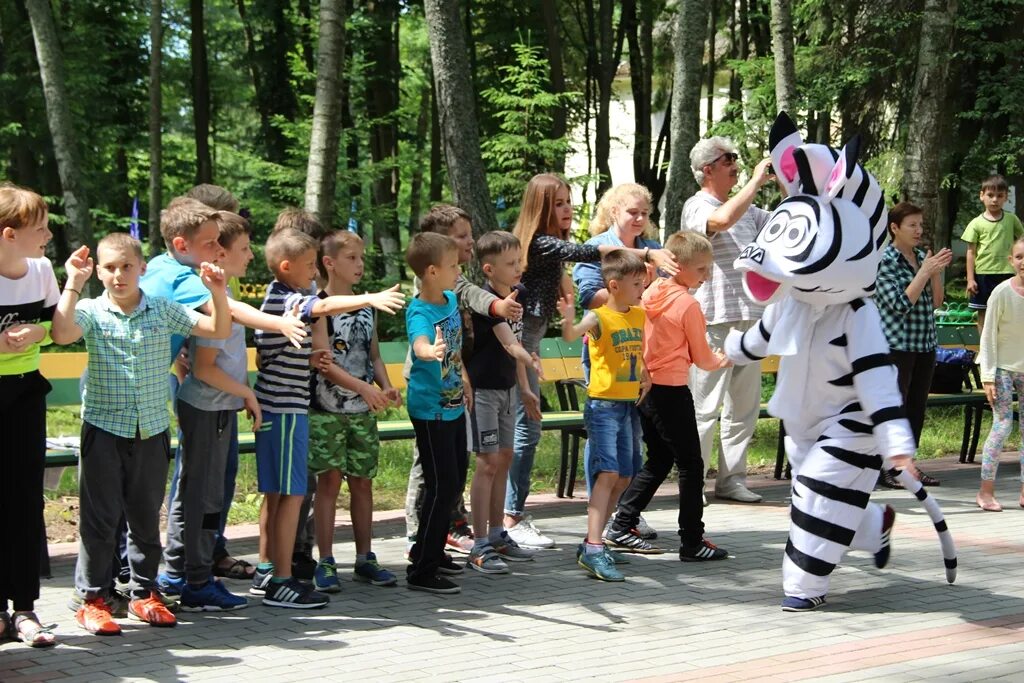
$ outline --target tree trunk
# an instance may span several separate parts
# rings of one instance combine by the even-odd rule
[[[424,0],[434,79],[437,89],[437,101],[448,175],[455,203],[472,215],[474,234],[478,236],[498,227],[495,211],[489,193],[480,148],[479,133],[465,38],[460,20],[458,0]]]
[[[366,13],[369,19],[369,25],[364,33],[365,44],[374,67],[368,75],[366,98],[369,116],[372,122],[369,141],[374,173],[371,188],[373,200],[373,240],[383,258],[384,270],[377,273],[393,280],[399,276],[397,256],[400,246],[397,206],[399,189],[397,112],[399,105],[398,81],[399,77],[398,30],[399,0],[369,0],[366,5]]]
[[[624,39],[624,33],[621,21],[617,30],[613,24],[614,8],[612,0],[599,0],[597,12],[596,49],[594,61],[597,90],[597,114],[595,122],[595,156],[599,179],[596,196],[600,197],[612,184],[609,161],[610,149],[610,109],[613,83],[621,56]],[[593,3],[588,0],[588,5],[593,15]]]
[[[553,93],[560,94],[565,92],[565,77],[562,53],[562,38],[559,30],[557,9],[554,0],[541,0],[541,7],[547,42],[547,51],[550,68],[550,86]],[[565,104],[559,104],[552,111],[551,139],[561,139],[567,134],[567,112]],[[555,164],[554,170],[560,173],[564,171],[564,157]]]
[[[943,139],[934,133],[942,129],[944,108],[948,86],[948,69],[958,0],[926,0],[922,17],[919,49],[908,128],[903,181],[905,197],[923,208],[925,230],[932,233],[934,247],[940,247],[949,245],[949,225],[945,223],[939,200]]]
[[[36,51],[42,85],[48,124],[52,138],[56,160],[62,188],[64,209],[69,224],[65,232],[68,247],[74,249],[82,245],[94,246],[89,208],[82,180],[82,175],[65,82],[63,59],[56,27],[49,0],[26,0]]]
[[[213,166],[209,143],[210,115],[211,103],[205,33],[203,0],[190,0],[191,36],[190,42],[191,47],[193,113],[196,148],[196,184],[213,183]]]
[[[707,129],[710,130],[713,124],[713,108],[716,62],[716,38],[718,18],[718,2],[714,0],[709,0],[710,13],[708,25],[708,57],[706,91],[706,113]]]
[[[323,225],[334,226],[336,222],[335,192],[336,188],[338,155],[341,127],[341,92],[345,47],[346,0],[321,0],[320,4],[315,96],[305,192],[305,209],[317,215]]]
[[[671,120],[671,160],[668,180],[666,210],[664,225],[667,234],[679,230],[683,202],[697,189],[689,164],[689,153],[699,139],[700,95],[702,76],[702,60],[707,21],[707,4],[701,0],[680,0],[678,15],[673,37],[673,48],[675,65]]]
[[[350,221],[355,221],[357,232],[362,235],[362,229],[358,214],[362,195],[361,174],[357,172],[361,165],[359,150],[359,140],[352,115],[351,92],[351,80],[347,74],[343,74],[341,92],[341,127],[344,134],[346,163],[346,170],[348,171],[349,183],[347,190],[347,204],[344,208],[344,215],[348,215]]]
[[[436,203],[441,201],[443,192],[442,145],[440,126],[440,118],[438,109],[436,85],[431,75],[431,135],[429,200]]]
[[[792,0],[771,0],[771,25],[775,78],[775,88],[777,111],[786,111],[793,120],[797,119],[796,102],[796,82],[794,52],[794,40],[792,10]]]
[[[407,228],[410,237],[418,231],[419,220],[422,209],[422,190],[424,175],[423,153],[431,111],[431,89],[425,86],[421,94],[419,112],[417,118],[416,135],[414,145],[414,163],[410,189],[410,210]]]
[[[162,103],[161,77],[163,28],[162,23],[162,0],[151,0],[150,33],[151,46],[149,72],[149,174],[148,238],[151,256],[163,252],[164,245],[160,229],[160,214],[163,202],[162,197]]]
[[[302,19],[299,35],[299,41],[303,56],[303,60],[307,69],[310,73],[314,73],[316,66],[316,57],[313,49],[312,22],[312,11],[309,0],[298,0],[297,7],[298,13]]]

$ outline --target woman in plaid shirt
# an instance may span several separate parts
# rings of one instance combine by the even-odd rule
[[[952,253],[947,247],[934,254],[918,247],[923,234],[923,210],[910,202],[900,202],[889,211],[888,220],[891,239],[883,254],[877,279],[876,300],[893,361],[898,369],[900,389],[916,443],[919,447],[927,399],[934,370],[937,341],[933,310],[942,304],[944,295],[941,272],[951,263]],[[888,488],[903,488],[889,472],[883,472],[879,483]],[[940,482],[920,472],[920,480],[927,486],[937,486]]]

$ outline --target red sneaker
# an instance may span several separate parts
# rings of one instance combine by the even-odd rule
[[[129,604],[128,611],[130,617],[157,627],[172,627],[176,625],[176,617],[164,604],[158,594],[154,590],[148,597],[140,599],[132,599]]]
[[[464,523],[457,523],[452,525],[447,536],[446,546],[450,550],[462,554],[468,554],[473,549],[474,543],[474,537],[468,524]]]
[[[76,613],[76,622],[84,629],[93,634],[102,635],[117,635],[121,633],[121,627],[112,619],[111,609],[102,598],[86,599],[82,606]]]

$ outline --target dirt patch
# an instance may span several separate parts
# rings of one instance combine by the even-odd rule
[[[57,543],[77,541],[78,535],[79,502],[77,497],[61,497],[54,500],[47,500],[44,509],[44,517],[48,541]]]

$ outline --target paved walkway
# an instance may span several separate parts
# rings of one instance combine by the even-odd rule
[[[979,468],[956,465],[952,459],[930,462],[927,469],[945,484],[932,491],[942,504],[960,549],[960,578],[954,587],[945,583],[937,540],[925,513],[905,491],[876,494],[898,508],[893,559],[886,571],[876,571],[867,555],[855,555],[835,572],[827,608],[804,615],[780,611],[780,563],[787,532],[786,485],[766,479],[754,482],[767,499],[760,505],[712,504],[705,516],[711,540],[729,549],[734,557],[714,564],[680,564],[674,552],[674,510],[669,488],[654,501],[647,520],[664,533],[658,541],[669,553],[633,559],[624,584],[607,584],[590,579],[574,565],[573,549],[585,526],[584,501],[545,505],[536,511],[538,525],[559,543],[533,562],[515,565],[515,575],[493,577],[467,573],[461,595],[446,597],[347,582],[328,608],[306,613],[259,606],[223,615],[183,615],[176,629],[157,629],[129,622],[122,637],[101,638],[79,631],[65,605],[71,585],[72,557],[55,558],[55,578],[45,582],[39,611],[44,620],[57,620],[61,645],[53,651],[34,651],[15,643],[0,645],[0,682],[105,680],[304,681],[319,677],[346,680],[469,680],[492,674],[502,681],[602,679],[668,681],[702,678],[720,681],[761,680],[1022,680],[1024,668],[1024,511],[1016,506],[1015,464],[1007,453],[999,486],[1006,512],[984,514],[973,505]],[[378,525],[377,553],[388,567],[403,569],[401,529],[393,523]],[[347,559],[354,553],[348,530],[341,530],[335,555]],[[255,538],[234,541],[233,548],[251,559]]]

